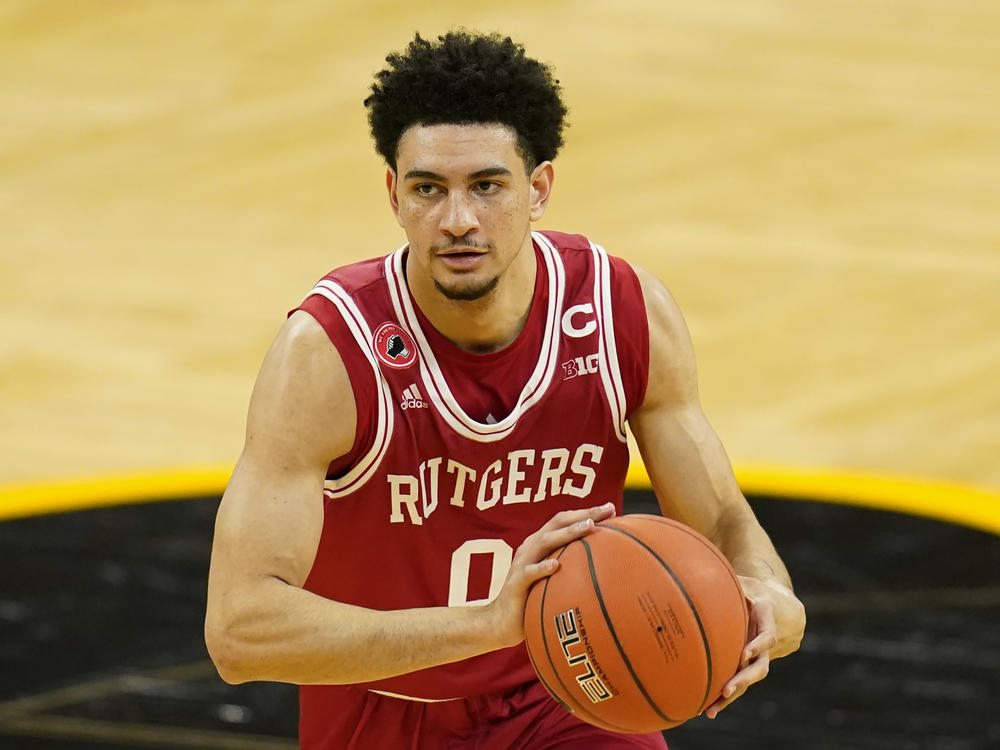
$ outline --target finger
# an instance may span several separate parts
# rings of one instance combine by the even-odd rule
[[[537,560],[550,554],[554,551],[591,532],[595,526],[593,518],[584,518],[569,525],[539,533],[527,541],[525,553],[531,559]]]
[[[759,633],[753,640],[751,640],[744,649],[740,666],[741,669],[745,668],[755,659],[762,655],[769,655],[770,650],[777,644],[777,635],[772,631],[767,631]]]
[[[751,630],[754,635],[744,648],[741,661],[741,668],[745,667],[754,659],[773,648],[777,642],[777,628],[771,603],[765,599],[758,599],[752,603],[751,612]]]
[[[712,720],[727,706],[742,696],[751,685],[764,679],[768,675],[770,659],[766,651],[758,659],[749,666],[740,670],[724,687],[721,697],[706,710],[705,715]]]
[[[525,581],[529,586],[535,582],[551,575],[559,568],[559,560],[555,558],[547,558],[537,563],[525,566],[524,571],[524,575]]]
[[[520,569],[527,565],[536,563],[549,555],[556,550],[592,531],[597,521],[613,516],[615,512],[613,503],[608,503],[602,506],[558,513],[540,529],[525,539],[515,553],[514,562],[511,569],[511,575],[517,576]]]
[[[710,706],[704,713],[708,718],[713,719],[725,708],[744,694],[749,686],[731,682],[725,688],[721,697]]]
[[[611,517],[615,514],[614,504],[609,502],[602,505],[584,509],[562,511],[554,515],[539,531],[548,531],[567,526],[589,518],[596,522]]]
[[[571,541],[591,532],[595,527],[595,522],[593,518],[584,518],[574,523],[547,532],[542,536],[545,544],[551,544],[555,548]]]
[[[518,551],[519,555],[532,561],[536,561],[558,548],[591,531],[596,522],[613,516],[615,511],[613,504],[609,503],[604,505],[591,508],[557,513],[543,526],[525,539]]]

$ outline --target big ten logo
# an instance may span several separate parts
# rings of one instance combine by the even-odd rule
[[[568,361],[560,364],[564,371],[564,381],[578,376],[597,373],[599,369],[599,354],[595,353],[582,357],[576,357]]]
[[[587,644],[574,655],[571,651],[576,650],[583,640],[583,635],[577,621],[577,610],[568,610],[554,616],[557,637],[567,663],[571,667],[579,665],[582,669],[581,673],[576,676],[576,680],[587,697],[595,704],[612,698],[613,694],[594,669],[591,657],[591,649]]]

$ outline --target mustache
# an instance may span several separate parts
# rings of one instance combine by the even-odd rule
[[[437,252],[443,252],[457,248],[467,248],[484,251],[488,251],[493,249],[492,243],[486,242],[481,242],[472,238],[458,237],[460,238],[454,238],[442,240],[432,245],[432,251]]]

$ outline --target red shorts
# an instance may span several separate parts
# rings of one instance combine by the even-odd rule
[[[387,748],[402,750],[666,750],[667,746],[661,734],[619,734],[606,731],[580,721],[554,701],[538,682],[531,682],[503,695],[495,694],[431,703],[390,697],[352,686],[331,686],[312,693],[310,701],[322,696],[323,706],[311,705],[306,712],[312,717],[323,716],[323,722],[300,722],[301,750],[369,750]]]

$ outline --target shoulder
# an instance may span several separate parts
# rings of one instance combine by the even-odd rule
[[[544,230],[535,233],[545,238],[554,248],[560,251],[586,250],[591,251],[591,241],[583,235],[567,233],[549,230]]]
[[[649,350],[650,372],[655,372],[657,377],[649,380],[657,386],[648,388],[645,406],[653,406],[664,400],[673,403],[689,403],[697,400],[697,378],[694,351],[688,328],[680,307],[662,281],[649,271],[634,264],[630,266],[635,273],[642,293],[649,331]]]
[[[320,365],[330,365],[340,360],[339,354],[327,335],[323,327],[307,310],[297,309],[292,311],[278,332],[264,362],[278,367],[305,368],[307,373],[312,363]]]
[[[561,255],[564,263],[568,262],[575,267],[586,270],[591,269],[596,265],[606,266],[610,271],[611,280],[638,292],[635,277],[635,268],[622,258],[609,253],[600,245],[584,235],[545,230],[536,233]]]
[[[595,278],[605,284],[610,283],[613,295],[638,295],[639,291],[633,268],[624,259],[610,254],[601,246],[584,235],[558,232],[547,230],[534,234],[557,253],[572,288],[581,290],[594,282]]]
[[[357,353],[353,351],[356,324],[370,315],[377,317],[391,306],[385,267],[391,255],[366,260],[334,269],[318,281],[300,303],[289,312],[289,316],[302,311],[307,312],[325,331],[330,340],[343,356],[351,357]],[[294,329],[287,332],[292,335],[297,334]]]
[[[385,277],[385,266],[388,255],[371,258],[339,267],[326,274],[317,286],[324,281],[333,282],[350,294],[356,293],[375,283],[381,282]]]
[[[688,329],[681,310],[673,296],[659,278],[647,270],[634,264],[628,264],[636,276],[643,298],[649,324],[651,338],[663,339],[663,343],[682,344],[689,341]]]
[[[328,461],[348,451],[353,443],[356,420],[356,408],[348,374],[342,358],[323,328],[308,312],[300,310],[291,314],[282,326],[264,359],[251,399],[247,439],[262,438],[270,449],[285,447],[289,453],[318,453],[317,458]]]
[[[335,268],[318,280],[298,305],[290,310],[289,315],[296,310],[307,309],[323,321],[327,312],[340,306],[345,298],[355,300],[369,297],[368,292],[385,291],[386,264],[395,253],[371,258]]]

